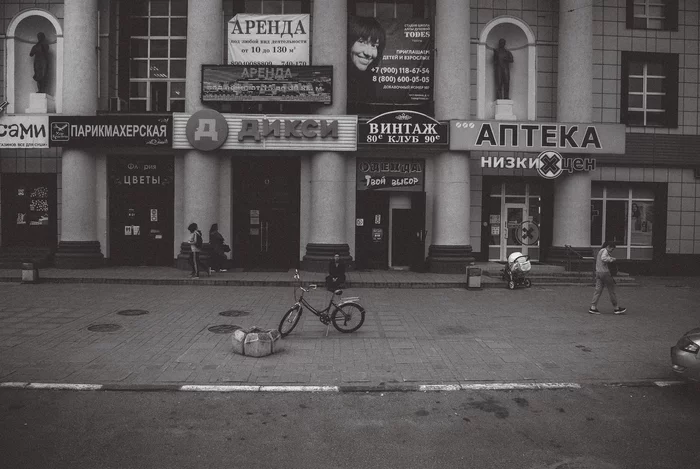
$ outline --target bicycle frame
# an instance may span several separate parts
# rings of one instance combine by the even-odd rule
[[[334,291],[330,299],[327,307],[323,309],[317,309],[310,304],[308,300],[304,298],[304,293],[317,289],[317,285],[311,284],[308,289],[301,286],[295,287],[295,296],[296,304],[302,307],[306,307],[309,311],[318,317],[320,317],[325,314],[328,315],[329,313],[336,310],[341,305],[347,302],[347,299],[337,304],[333,301],[336,295]],[[296,297],[296,291],[297,287],[302,292],[298,300]],[[331,311],[331,307],[336,308]]]

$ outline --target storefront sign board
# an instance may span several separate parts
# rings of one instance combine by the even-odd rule
[[[172,119],[170,115],[126,115],[66,116],[62,115],[54,116],[49,116],[49,147],[93,147],[97,146],[170,147],[172,143]]]
[[[221,149],[280,150],[312,151],[316,150],[349,151],[357,151],[357,116],[353,115],[336,116],[330,115],[294,115],[222,114],[227,126],[228,136]],[[187,126],[192,115],[185,113],[173,113],[173,149],[189,149],[193,148],[187,137]],[[210,125],[200,136],[200,140],[208,134],[219,136],[219,129]]]
[[[542,122],[530,121],[465,121],[451,120],[450,125],[450,150],[514,151],[537,152],[548,151],[556,151],[560,153],[613,154],[625,154],[625,128],[624,124]]]
[[[357,190],[396,191],[404,191],[419,192],[424,190],[425,176],[425,160],[407,160],[397,159],[393,160],[357,159]]]
[[[13,116],[0,116],[0,148],[49,148],[48,132],[49,122],[48,116],[11,115]]]
[[[365,123],[358,123],[358,144],[385,145],[428,145],[447,146],[449,142],[449,122],[440,122],[425,114],[408,110],[397,110],[384,113],[371,119]]]

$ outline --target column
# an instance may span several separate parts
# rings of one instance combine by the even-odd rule
[[[61,225],[61,237],[54,259],[56,268],[91,268],[103,265],[103,257],[97,235],[96,172],[95,155],[92,150],[64,148],[62,152]],[[97,0],[65,0],[64,5],[64,54],[62,58],[64,65],[63,112],[67,115],[95,115],[97,108]]]
[[[433,210],[432,243],[429,248],[428,267],[429,272],[450,273],[465,273],[465,266],[474,261],[470,241],[470,181],[469,152],[443,151],[434,158],[435,174],[435,188],[433,200]],[[471,51],[470,38],[470,11],[469,2],[462,0],[438,0],[436,7],[436,47],[434,95],[436,120],[469,119],[470,55]]]
[[[189,235],[187,227],[190,223],[196,223],[203,234],[204,243],[208,243],[208,233],[211,225],[219,222],[220,151],[204,152],[193,149],[185,151],[184,160],[184,191],[183,226],[175,226],[175,243],[180,242],[181,249],[177,264],[180,269],[188,269],[186,260],[191,248],[184,242]],[[201,102],[201,64],[215,64],[224,63],[222,0],[188,1],[186,84],[186,112],[192,114],[206,107]]]
[[[346,205],[345,194],[347,177],[346,172],[345,157],[341,152],[323,151],[311,155],[310,206],[311,225],[309,235],[309,240],[302,263],[302,270],[325,272],[329,261],[337,251],[345,263],[349,265],[352,260],[346,237]],[[346,76],[347,57],[345,53],[347,32],[347,2],[342,0],[313,1],[313,17],[312,64],[317,65],[332,65],[334,70],[333,85],[333,105],[323,106],[318,110],[318,114],[329,114],[340,115],[345,114],[347,101]]]
[[[561,0],[559,9],[558,88],[557,121],[562,122],[591,123],[592,119],[592,94],[593,78],[592,73],[593,37],[593,16],[591,2],[586,0]],[[575,172],[570,174],[565,173],[555,180],[554,191],[553,244],[547,256],[547,261],[555,263],[565,263],[568,250],[565,246],[569,245],[582,256],[591,256],[590,239],[590,195],[591,177],[589,172]]]

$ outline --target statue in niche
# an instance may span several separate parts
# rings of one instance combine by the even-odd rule
[[[506,40],[502,38],[500,38],[498,47],[494,52],[493,61],[495,74],[496,90],[496,99],[509,99],[510,71],[510,64],[513,63],[513,54],[505,48]]]
[[[34,73],[33,78],[37,84],[38,93],[46,93],[49,75],[49,46],[44,33],[40,31],[37,35],[38,42],[33,46],[30,52],[30,57],[34,57]]]

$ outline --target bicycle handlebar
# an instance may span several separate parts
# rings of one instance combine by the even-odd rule
[[[317,289],[317,285],[313,284],[308,286],[310,287],[307,289],[301,286],[298,287],[305,292],[310,292],[308,291]]]

